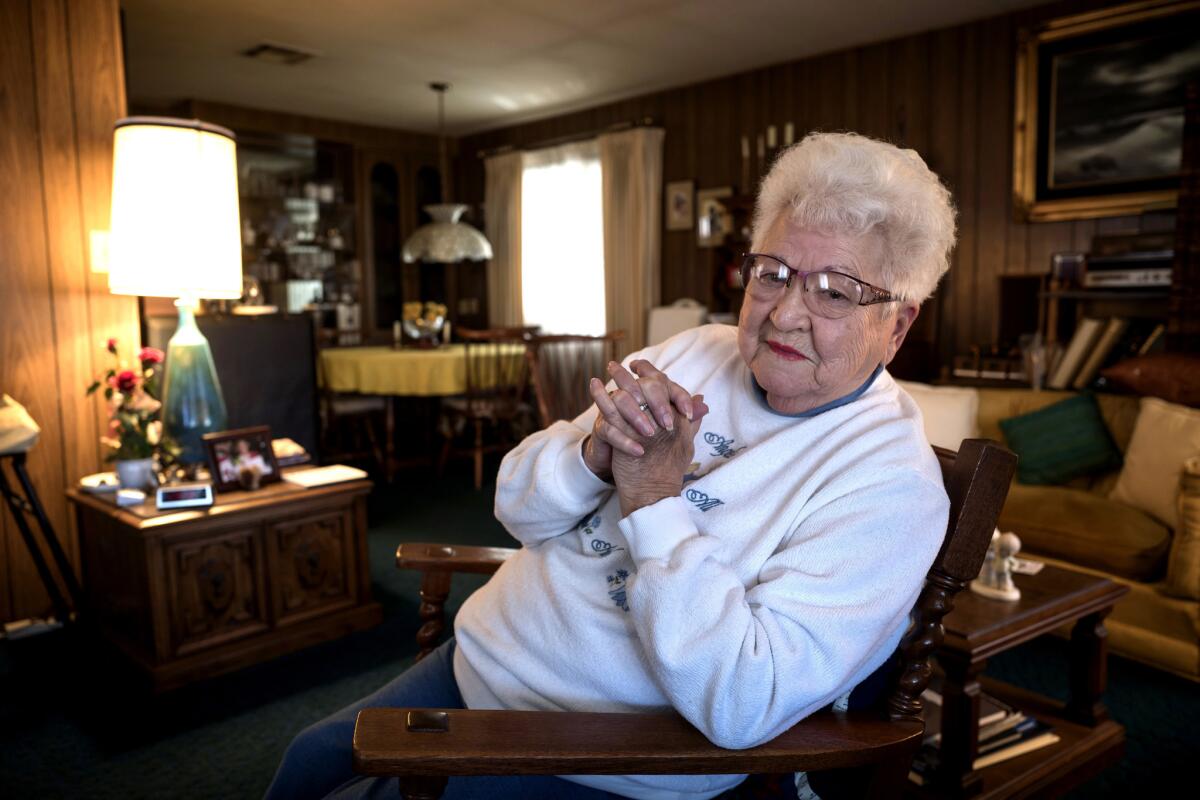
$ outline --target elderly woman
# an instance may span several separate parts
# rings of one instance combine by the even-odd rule
[[[495,515],[524,547],[461,607],[452,641],[375,695],[302,734],[288,751],[272,789],[282,796],[303,786],[319,797],[339,782],[304,766],[322,746],[348,780],[350,732],[357,709],[369,705],[608,711],[676,710],[720,747],[747,748],[769,740],[808,715],[849,694],[884,663],[896,647],[946,528],[948,503],[917,407],[884,371],[946,267],[954,238],[954,215],[948,193],[916,153],[852,134],[812,134],[780,157],[760,188],[751,250],[740,263],[745,296],[737,328],[709,326],[687,331],[609,367],[611,384],[591,383],[595,405],[573,422],[559,422],[523,441],[501,464]],[[494,778],[451,781],[446,796],[711,798],[738,784],[743,776],[588,776],[536,779]],[[360,780],[341,788],[360,795],[369,787]]]

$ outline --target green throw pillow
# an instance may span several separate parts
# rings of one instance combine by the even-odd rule
[[[1121,467],[1122,457],[1105,425],[1094,396],[1084,393],[1024,415],[1001,420],[999,424],[1010,448],[1020,456],[1017,467],[1018,481],[1024,484],[1047,485],[1062,484],[1076,477],[1109,471]]]

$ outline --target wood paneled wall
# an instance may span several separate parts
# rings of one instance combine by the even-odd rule
[[[77,559],[76,539],[63,494],[66,486],[101,467],[100,435],[105,420],[99,403],[85,400],[84,391],[92,376],[105,366],[104,340],[117,336],[128,353],[139,344],[136,299],[109,295],[106,275],[89,271],[89,230],[109,228],[113,122],[125,113],[125,97],[117,0],[0,0],[0,389],[26,406],[43,431],[30,456],[29,469],[48,513],[71,558]],[[7,508],[0,515],[0,621],[45,614],[50,605]]]
[[[770,67],[716,80],[634,98],[536,122],[484,132],[460,140],[459,194],[467,203],[483,201],[483,167],[475,152],[508,145],[522,147],[650,116],[665,131],[663,183],[694,178],[697,189],[727,186],[753,193],[755,186],[742,186],[741,137],[750,136],[752,155],[756,136],[773,124],[781,137],[786,123],[794,123],[797,140],[810,130],[851,130],[916,149],[952,190],[959,210],[960,237],[951,270],[909,337],[934,343],[940,363],[976,343],[991,343],[997,332],[996,280],[1000,275],[1047,272],[1054,251],[1086,250],[1094,233],[1138,230],[1139,218],[1029,224],[1014,221],[1011,209],[1013,94],[1017,30],[1038,21],[1107,5],[1103,2],[1068,2]],[[662,299],[665,304],[684,296],[712,302],[716,268],[711,251],[695,246],[695,231],[663,231]]]

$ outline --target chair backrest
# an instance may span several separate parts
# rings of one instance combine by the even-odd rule
[[[493,413],[505,414],[509,411],[514,412],[520,404],[528,387],[529,364],[527,356],[528,334],[525,328],[508,328],[477,330],[459,328],[458,334],[465,344],[466,396],[473,403],[487,403]]]
[[[953,607],[953,599],[980,571],[1016,466],[1017,455],[993,441],[984,439],[966,439],[957,452],[935,447],[950,505],[948,526],[942,546],[927,576],[926,583],[914,610],[912,624],[898,648],[900,659],[899,681],[887,701],[886,715],[893,720],[921,718],[921,695],[928,684],[931,672],[929,658],[941,644],[943,636],[942,619]]]
[[[559,419],[571,420],[587,409],[592,402],[588,387],[591,378],[596,377],[607,383],[608,377],[606,366],[616,356],[616,344],[624,338],[625,331],[617,331],[598,336],[564,334],[531,337],[529,350],[530,370],[537,402],[540,425],[544,428]]]

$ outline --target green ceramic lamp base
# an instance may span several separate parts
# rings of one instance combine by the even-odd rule
[[[179,459],[182,464],[198,464],[207,460],[202,438],[204,434],[227,429],[227,413],[209,344],[196,324],[191,300],[181,299],[175,303],[179,310],[178,328],[168,343],[163,389],[163,414],[164,434],[174,440],[181,448]]]

